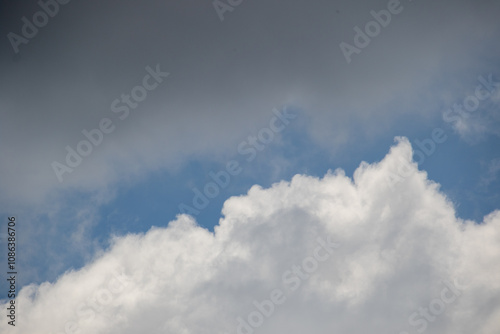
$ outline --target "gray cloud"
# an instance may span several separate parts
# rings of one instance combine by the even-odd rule
[[[301,107],[311,119],[311,132],[318,143],[334,151],[357,135],[350,125],[354,119],[365,132],[376,135],[384,132],[396,115],[404,113],[432,114],[438,112],[443,99],[457,88],[435,84],[462,76],[490,71],[490,63],[473,61],[495,52],[498,38],[498,3],[493,1],[402,1],[403,9],[348,65],[339,47],[341,41],[353,43],[355,26],[363,26],[373,18],[369,11],[387,8],[387,1],[349,3],[324,1],[313,3],[275,1],[244,1],[221,22],[210,2],[193,2],[172,3],[157,1],[139,4],[134,1],[71,2],[61,6],[58,14],[26,45],[21,45],[17,61],[12,61],[13,51],[6,37],[3,45],[0,113],[2,140],[0,148],[5,158],[0,161],[0,171],[7,176],[1,180],[2,201],[7,204],[22,201],[39,202],[51,192],[68,189],[98,190],[126,177],[142,174],[151,170],[177,165],[187,157],[208,154],[215,156],[236,144],[249,129],[257,129],[266,122],[272,109],[288,104]],[[64,162],[66,144],[74,148],[84,138],[81,131],[96,128],[105,116],[116,122],[116,129],[61,185],[51,167],[53,161]],[[142,82],[146,67],[155,65],[172,74],[139,105],[122,123],[111,110],[111,102]],[[17,9],[1,31],[20,33],[23,15],[29,18],[40,8],[35,5]],[[464,70],[462,63],[478,64]]]

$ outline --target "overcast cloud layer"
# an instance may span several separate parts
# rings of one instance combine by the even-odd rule
[[[5,158],[0,161],[0,172],[8,177],[0,179],[0,199],[7,204],[38,203],[53,191],[70,189],[99,190],[124,178],[133,177],[161,168],[175,168],[189,156],[211,156],[216,158],[241,139],[241,134],[256,129],[269,118],[271,110],[289,104],[304,108],[311,120],[311,132],[320,145],[334,151],[363,133],[368,137],[382,133],[402,114],[417,114],[425,119],[435,117],[472,87],[478,75],[492,72],[498,50],[500,2],[496,1],[402,1],[386,27],[348,63],[339,46],[342,41],[354,45],[355,27],[363,27],[374,18],[369,12],[388,9],[388,1],[316,2],[270,0],[266,1],[244,1],[220,21],[211,1],[150,1],[139,4],[135,1],[72,1],[59,7],[59,12],[26,44],[21,44],[16,55],[7,37],[2,44],[0,94],[1,135],[0,150]],[[84,138],[82,131],[96,128],[103,117],[111,119],[116,127],[80,166],[59,182],[50,163],[65,161],[67,144],[73,148]],[[148,66],[154,68],[158,63],[161,70],[170,73],[124,121],[110,109],[113,101],[142,83]],[[17,8],[4,2],[2,34],[21,33],[23,15],[30,18],[40,9],[38,4]],[[477,127],[485,122],[478,120],[466,127]]]
[[[397,143],[380,163],[362,163],[350,179],[340,170],[330,172],[321,179],[298,174],[289,182],[280,182],[267,189],[255,186],[245,195],[228,199],[223,208],[223,216],[213,234],[202,228],[189,216],[180,216],[166,228],[153,227],[146,234],[133,234],[115,238],[110,248],[79,270],[66,273],[55,282],[26,286],[16,301],[23,306],[17,333],[45,334],[70,332],[83,333],[239,333],[335,333],[497,333],[500,320],[500,211],[491,212],[480,225],[457,218],[453,207],[434,182],[411,161],[412,150],[407,138],[398,138]],[[15,332],[2,320],[0,327],[2,333]],[[254,300],[268,314],[258,317]],[[262,301],[272,299],[277,301],[270,306]]]

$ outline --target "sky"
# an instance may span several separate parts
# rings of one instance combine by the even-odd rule
[[[367,333],[497,333],[500,329],[500,55],[500,2],[483,0],[324,1],[272,0],[99,1],[55,0],[26,1],[2,0],[0,4],[0,273],[0,333],[182,333]],[[15,217],[15,280],[9,270],[9,217]]]

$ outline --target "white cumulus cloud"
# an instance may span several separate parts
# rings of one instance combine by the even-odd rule
[[[267,189],[255,186],[245,195],[228,199],[223,208],[223,216],[213,234],[197,225],[193,218],[182,215],[164,227],[154,227],[144,234],[132,234],[114,239],[110,248],[81,269],[65,273],[55,282],[23,287],[16,301],[18,318],[15,328],[2,321],[0,327],[2,333],[58,334],[63,333],[181,333],[380,333],[498,333],[500,326],[500,211],[493,212],[478,223],[457,219],[453,206],[435,183],[412,162],[413,173],[408,173],[396,184],[387,183],[389,176],[399,173],[401,162],[411,157],[412,149],[407,139],[401,138],[382,161],[372,164],[362,163],[351,179],[341,170],[330,172],[321,179],[298,174],[289,182],[280,182]],[[1,304],[3,311],[9,305]]]

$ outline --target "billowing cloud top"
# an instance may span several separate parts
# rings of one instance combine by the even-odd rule
[[[0,321],[0,332],[5,333],[157,333],[384,333],[496,333],[500,319],[500,212],[494,211],[480,225],[456,218],[453,206],[411,159],[413,149],[406,138],[398,138],[398,142],[381,162],[372,164],[362,163],[350,179],[341,169],[329,173],[321,179],[298,174],[289,182],[279,182],[267,190],[254,185],[245,196],[228,198],[223,208],[223,217],[213,233],[199,227],[191,217],[182,214],[165,228],[154,227],[145,234],[132,234],[114,239],[110,248],[80,270],[65,273],[56,282],[26,286],[15,301],[20,320],[15,329]]]

